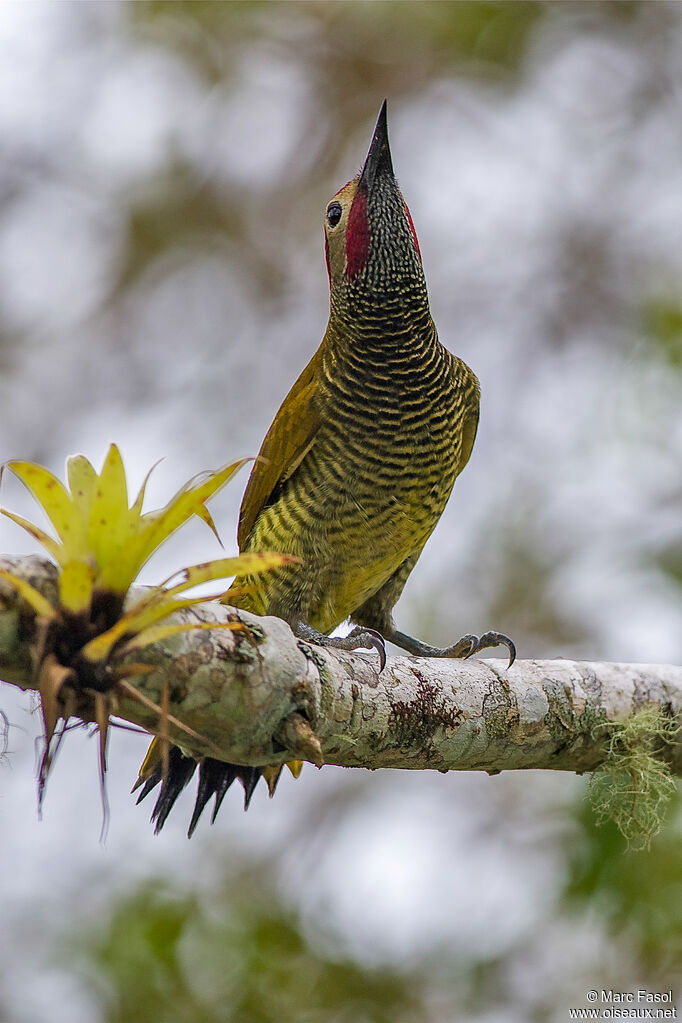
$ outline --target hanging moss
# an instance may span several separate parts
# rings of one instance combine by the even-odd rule
[[[675,790],[675,781],[668,766],[660,757],[661,747],[678,741],[679,723],[656,708],[651,707],[642,710],[622,722],[603,723],[597,726],[599,730],[606,730],[606,757],[600,768],[590,776],[588,794],[598,825],[613,820],[631,847],[648,849],[652,839],[660,830],[664,807]]]

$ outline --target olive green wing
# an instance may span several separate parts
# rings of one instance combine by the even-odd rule
[[[480,386],[477,378],[471,369],[460,360],[456,360],[459,364],[458,368],[462,374],[459,383],[459,388],[462,395],[463,408],[462,417],[462,438],[459,462],[457,469],[457,476],[461,473],[467,464],[472,452],[478,427],[480,403]]]
[[[264,508],[270,504],[276,491],[294,472],[314,443],[321,423],[317,399],[319,366],[322,359],[319,348],[288,393],[267,433],[253,467],[241,504],[238,531],[238,543],[240,550],[244,549],[258,517]]]

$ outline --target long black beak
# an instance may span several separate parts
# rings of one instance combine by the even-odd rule
[[[386,175],[394,176],[392,161],[388,139],[387,118],[387,103],[384,99],[376,124],[373,136],[358,184],[358,188],[365,188],[369,194],[372,190],[375,180],[379,177]]]

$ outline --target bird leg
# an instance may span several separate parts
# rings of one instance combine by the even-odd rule
[[[379,655],[380,666],[379,670],[382,671],[386,662],[385,642],[381,634],[374,629],[362,626],[355,627],[347,637],[330,637],[320,632],[302,620],[297,620],[292,626],[294,632],[299,638],[320,646],[346,650],[367,649],[376,649]]]
[[[386,658],[385,642],[389,641],[413,655],[424,657],[459,658],[466,659],[483,650],[503,644],[509,652],[509,668],[516,660],[516,650],[514,642],[504,634],[494,631],[489,631],[480,636],[470,634],[463,637],[455,644],[442,648],[430,645],[396,629],[392,623],[381,632],[364,625],[356,626],[347,637],[330,637],[320,632],[302,620],[298,620],[292,626],[295,634],[300,638],[317,645],[348,650],[354,650],[362,648],[375,649],[379,652],[380,672],[385,668]]]
[[[513,664],[516,657],[516,648],[512,640],[504,634],[494,631],[488,631],[479,637],[475,635],[466,635],[453,645],[443,648],[432,646],[398,630],[393,626],[384,630],[384,638],[412,654],[423,657],[460,658],[465,659],[470,657],[482,650],[504,644],[509,652],[509,668]]]
[[[419,550],[408,558],[384,584],[384,585],[351,615],[352,619],[364,630],[377,630],[384,640],[392,643],[411,654],[421,657],[460,658],[465,659],[472,656],[482,650],[500,645],[505,645],[509,653],[509,668],[516,658],[516,649],[512,640],[504,634],[494,631],[489,631],[480,636],[466,635],[453,645],[443,648],[432,646],[398,630],[393,622],[392,611],[400,596],[406,581],[419,556]]]

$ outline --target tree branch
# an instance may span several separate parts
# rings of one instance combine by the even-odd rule
[[[623,721],[641,709],[652,706],[679,719],[682,715],[682,667],[662,665],[641,665],[561,660],[519,661],[508,671],[503,660],[438,660],[391,656],[380,676],[375,655],[313,647],[296,639],[285,622],[273,617],[261,618],[237,611],[248,632],[221,629],[184,632],[147,648],[135,661],[143,661],[154,670],[127,679],[147,704],[125,695],[118,697],[116,715],[156,732],[159,718],[148,703],[160,704],[165,684],[170,690],[169,713],[197,735],[193,736],[170,723],[169,734],[188,752],[246,764],[268,764],[294,758],[352,767],[498,771],[523,768],[559,769],[580,772],[596,768],[604,759],[602,723]],[[9,586],[0,581],[0,678],[24,689],[38,688],[31,669],[30,647],[34,628],[32,613]],[[27,579],[46,596],[54,595],[57,575],[54,566],[38,557],[2,558],[0,565]],[[234,610],[210,601],[178,616],[181,621],[226,622]],[[682,750],[678,742],[660,751],[676,773],[682,775]]]

